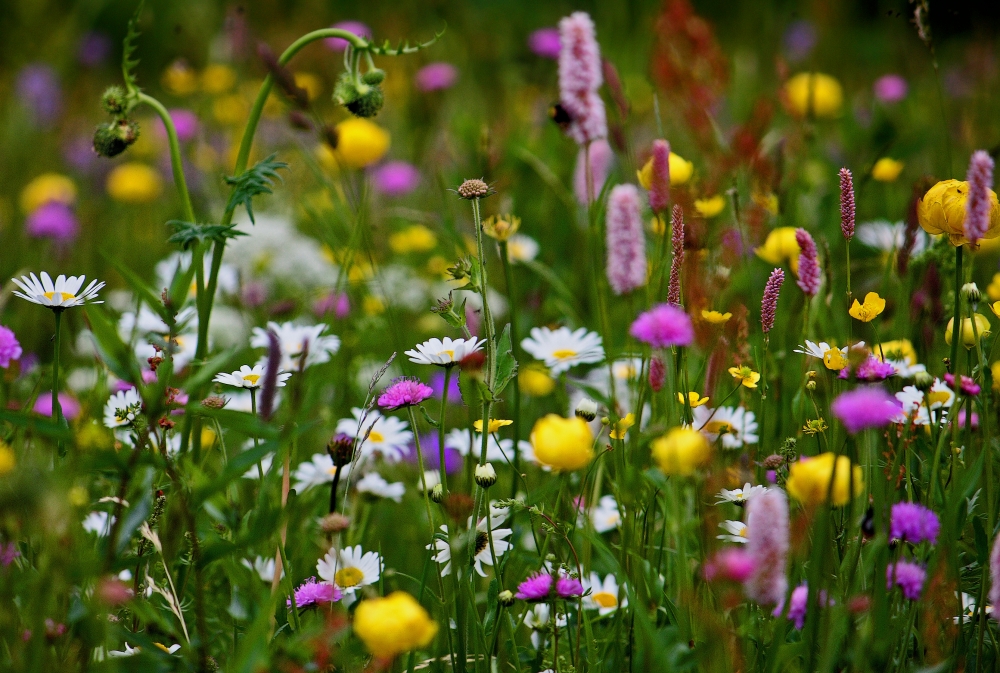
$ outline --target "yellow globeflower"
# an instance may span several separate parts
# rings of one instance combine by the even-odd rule
[[[834,78],[828,75],[820,73],[799,73],[786,81],[783,90],[785,103],[788,110],[792,115],[799,118],[812,117],[823,119],[833,118],[839,115],[843,102],[843,92],[840,83]]]
[[[193,69],[184,61],[179,59],[173,62],[163,73],[161,77],[161,84],[166,91],[176,96],[186,96],[190,95],[196,91],[198,86],[197,77]]]
[[[882,157],[873,166],[871,173],[873,179],[880,182],[892,182],[897,179],[905,166],[904,162],[887,157]]]
[[[670,151],[668,161],[671,186],[681,185],[689,181],[693,173],[693,163]],[[644,189],[649,190],[651,186],[652,178],[652,158],[650,158],[642,168],[637,173],[637,177],[640,184]]]
[[[696,212],[701,216],[705,218],[711,218],[716,216],[724,210],[726,203],[725,198],[721,195],[716,195],[704,198],[695,200],[694,205]]]
[[[755,249],[757,256],[772,265],[781,265],[787,263],[793,272],[797,274],[800,249],[795,237],[796,227],[779,227],[772,230],[768,235],[763,245]]]
[[[336,126],[337,136],[337,144],[336,155],[339,162],[351,168],[360,169],[377,162],[386,154],[390,145],[390,137],[387,131],[367,119],[351,118],[340,123]]]
[[[863,472],[860,466],[852,466],[849,458],[845,456],[837,456],[830,451],[815,457],[805,458],[790,465],[786,488],[789,494],[804,505],[811,506],[826,502],[828,494],[832,496],[832,505],[842,506],[850,503],[853,483],[853,496],[859,495],[864,491]],[[833,485],[831,493],[831,478]]]
[[[34,178],[22,189],[20,197],[20,207],[24,213],[30,213],[39,207],[50,202],[56,202],[68,205],[75,203],[77,192],[75,185],[69,177],[55,173],[45,173]]]
[[[671,430],[665,435],[652,442],[652,457],[663,474],[672,475],[690,476],[711,458],[711,447],[704,435],[694,429],[683,427],[678,427]]]
[[[854,318],[866,323],[872,320],[883,312],[887,302],[875,292],[869,292],[865,297],[863,305],[856,298],[849,311],[849,315]]]
[[[918,361],[916,352],[910,340],[906,338],[881,342],[878,348],[874,349],[873,353],[877,358],[882,359],[883,353],[887,359],[906,362],[909,365],[915,365]]]
[[[973,327],[972,318],[963,318],[962,325],[961,343],[965,348],[970,349],[975,346],[977,333],[980,340],[991,333],[990,324],[987,318],[983,314],[975,313],[975,331]],[[946,326],[945,335],[946,343],[950,346],[952,343],[954,322],[954,318],[951,318]]]
[[[732,316],[731,312],[722,313],[714,310],[706,310],[702,309],[701,314],[702,318],[707,322],[714,325],[721,325],[726,323]]]
[[[702,397],[698,392],[689,392],[687,395],[687,400],[691,408],[695,408],[703,405],[709,402],[710,397]],[[677,398],[679,403],[684,404],[685,402],[685,397],[683,393],[677,392]]]
[[[227,65],[223,64],[209,64],[202,73],[201,80],[201,86],[203,91],[210,94],[220,94],[228,91],[235,86],[237,79],[237,75],[234,69]]]
[[[14,453],[6,443],[0,441],[0,477],[13,471],[16,465],[16,458]]]
[[[403,230],[389,235],[389,246],[396,254],[403,254],[413,252],[426,252],[433,249],[437,243],[436,237],[432,231],[425,226],[419,224],[410,226]]]
[[[952,245],[956,246],[968,243],[964,233],[964,223],[969,186],[967,182],[951,179],[936,183],[917,203],[917,214],[919,223],[926,232],[932,235],[947,234]],[[991,205],[989,226],[983,238],[992,239],[1000,236],[1000,203],[995,192],[991,188],[989,195]]]
[[[627,432],[635,423],[635,415],[632,413],[628,413],[625,417],[616,422],[609,434],[611,439],[622,440],[625,438]]]
[[[537,420],[531,433],[530,440],[538,462],[555,470],[575,470],[587,466],[593,458],[593,448],[594,438],[589,426],[584,420],[578,417],[564,418],[555,414],[549,414]]]
[[[513,421],[512,420],[498,419],[490,419],[489,424],[489,433],[493,434],[499,431],[503,427],[512,425]],[[474,421],[474,427],[477,432],[482,433],[483,424],[482,419]]]
[[[402,653],[429,645],[438,631],[438,624],[431,619],[427,611],[408,593],[401,591],[396,591],[385,597],[366,599],[359,604],[355,612],[353,628],[355,633],[374,656],[386,659],[390,659]]]
[[[521,392],[534,397],[543,397],[552,393],[556,385],[556,381],[543,366],[527,365],[519,370],[518,377],[518,382]]]
[[[991,301],[1000,301],[1000,273],[995,273],[991,281],[986,290],[987,295]]]
[[[108,176],[106,183],[106,190],[111,197],[118,201],[135,204],[148,203],[159,197],[162,191],[162,180],[158,172],[150,166],[134,162],[130,162],[115,167]]]
[[[744,387],[751,389],[755,389],[761,377],[759,373],[752,371],[750,367],[746,366],[731,367],[727,370],[731,375],[736,380]]]

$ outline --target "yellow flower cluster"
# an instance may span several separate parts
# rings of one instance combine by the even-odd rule
[[[354,617],[354,631],[372,654],[383,659],[390,659],[401,653],[426,646],[432,641],[438,630],[438,624],[431,619],[427,611],[408,593],[401,591],[395,591],[387,596],[364,600],[357,607]]]
[[[832,505],[843,506],[850,502],[852,495],[851,485],[853,481],[853,495],[857,496],[864,491],[863,472],[860,466],[851,466],[850,458],[843,456],[837,456],[830,451],[814,457],[806,458],[790,465],[786,488],[789,494],[804,505],[813,506],[826,502],[828,495],[832,496]]]
[[[700,467],[709,461],[712,454],[711,447],[708,441],[700,432],[688,427],[678,427],[672,429],[665,435],[653,441],[651,446],[653,458],[660,470],[667,475],[690,476]]]
[[[557,471],[567,470],[571,471],[586,467],[594,457],[593,447],[594,441],[593,434],[587,422],[578,417],[564,418],[555,414],[549,414],[537,420],[530,435],[530,439],[536,458],[540,464],[545,465]]]

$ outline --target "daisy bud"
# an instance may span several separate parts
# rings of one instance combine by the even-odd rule
[[[496,483],[497,479],[496,473],[493,467],[490,463],[485,463],[477,466],[475,470],[474,478],[477,484],[483,489],[487,489]]]
[[[333,460],[335,466],[340,467],[350,464],[353,459],[354,439],[342,433],[333,437],[327,445],[327,451]]]
[[[575,415],[589,422],[594,420],[596,418],[598,407],[597,403],[591,399],[584,397],[577,405],[575,411]]]
[[[806,383],[806,386],[807,390],[812,391],[816,390],[817,386],[817,382],[815,380],[811,380]]]
[[[444,499],[445,494],[443,486],[439,483],[431,489],[430,497],[433,502],[437,503],[441,503]]]
[[[505,607],[509,607],[513,605],[516,599],[513,593],[509,590],[505,590],[498,593],[497,599],[499,604]]]
[[[981,299],[981,293],[976,283],[971,282],[963,285],[961,289],[961,294],[969,303],[974,304],[978,303]]]
[[[934,385],[934,377],[926,371],[916,372],[914,379],[914,383],[917,389],[923,392],[927,391]]]
[[[350,524],[350,519],[342,514],[336,512],[327,515],[320,520],[320,527],[324,532],[329,534],[341,532],[347,529]]]

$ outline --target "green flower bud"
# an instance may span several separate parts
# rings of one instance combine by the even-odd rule
[[[127,94],[124,88],[117,86],[110,86],[104,93],[102,97],[102,105],[109,114],[114,115],[120,115],[127,111]]]
[[[372,85],[379,85],[384,81],[386,74],[384,70],[378,69],[377,68],[368,71],[362,76],[362,80],[365,84]]]
[[[118,121],[99,125],[95,131],[93,141],[93,148],[99,155],[110,158],[121,154],[139,138],[139,127],[137,123],[131,120],[123,119]]]

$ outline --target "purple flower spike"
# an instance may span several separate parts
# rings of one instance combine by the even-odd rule
[[[419,404],[433,395],[433,389],[415,378],[401,377],[394,380],[378,399],[378,405],[390,411],[405,407],[414,406]]]
[[[668,303],[676,307],[681,307],[681,283],[680,276],[684,261],[684,242],[685,238],[684,229],[683,211],[680,205],[675,204],[672,210],[671,234],[672,256],[669,277],[667,299]]]
[[[839,173],[840,181],[840,190],[841,226],[844,237],[849,241],[853,238],[855,230],[856,206],[853,185],[853,179],[851,171],[846,168],[841,168]]]
[[[798,259],[799,273],[797,284],[809,298],[818,295],[821,282],[821,276],[816,245],[812,237],[806,230],[799,228],[796,232],[795,237],[800,249],[800,254]]]
[[[782,269],[775,268],[770,275],[765,287],[762,300],[761,318],[762,330],[765,334],[769,333],[773,328],[776,316],[776,310],[780,289],[784,279],[784,273]]]
[[[608,199],[606,235],[607,243],[607,263],[606,272],[610,286],[616,295],[626,294],[646,284],[647,268],[640,195],[637,187],[630,184],[616,185],[612,190]]]

